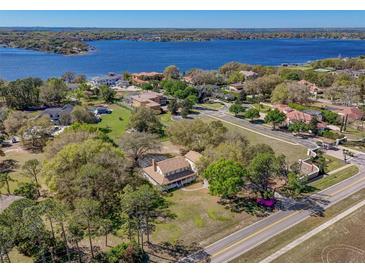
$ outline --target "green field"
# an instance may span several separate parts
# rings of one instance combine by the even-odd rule
[[[342,181],[358,173],[360,169],[356,166],[350,166],[340,171],[320,179],[315,181],[310,185],[314,187],[318,190],[322,190]]]
[[[158,224],[155,231],[152,236],[153,241],[157,243],[167,241],[173,242],[177,240],[183,240],[187,245],[195,242],[199,243],[203,246],[207,245],[231,233],[240,228],[248,225],[258,220],[258,218],[246,213],[234,213],[227,209],[222,205],[218,204],[218,198],[210,195],[207,189],[203,189],[192,191],[185,191],[181,189],[172,192],[168,200],[171,204],[170,209],[172,213],[176,214],[176,218],[163,223]],[[192,188],[200,188],[202,184],[198,183],[190,187]]]
[[[198,104],[198,106],[203,107],[208,109],[217,110],[221,109],[224,105],[221,103],[216,102],[212,103],[208,103]]]
[[[332,156],[325,154],[324,156],[326,160],[326,164],[325,171],[327,173],[337,169],[345,165],[344,161],[341,160]]]
[[[106,114],[101,116],[101,120],[102,119],[100,123],[93,125],[96,127],[101,128],[105,128],[109,129],[110,132],[108,133],[109,137],[113,139],[116,143],[118,143],[121,137],[126,130],[128,125],[131,114],[131,112],[128,108],[117,105],[112,105],[111,108],[113,110],[112,114]]]
[[[363,207],[348,216],[320,232],[275,260],[275,262],[286,263],[290,263],[294,262],[299,263],[365,263],[365,233],[363,233],[365,214],[365,208]],[[306,253],[306,257],[302,255]]]
[[[297,160],[307,158],[306,153],[307,151],[305,147],[300,145],[293,145],[277,140],[261,135],[251,131],[246,130],[240,127],[224,122],[224,124],[229,130],[234,131],[240,133],[245,136],[249,140],[250,144],[262,144],[262,143],[270,145],[277,154],[283,154],[286,156],[289,163],[293,163]],[[213,118],[205,117],[201,119],[203,119],[206,121],[211,121],[216,120]]]

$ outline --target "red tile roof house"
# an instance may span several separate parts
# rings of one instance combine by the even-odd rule
[[[273,106],[277,109],[282,112],[286,114],[286,119],[285,124],[288,125],[296,121],[301,121],[307,124],[309,124],[312,119],[313,119],[314,115],[293,109],[286,105],[280,104]],[[326,128],[326,124],[322,122],[321,122],[317,124],[317,128],[321,130],[325,129]],[[320,121],[321,119],[321,118],[317,116],[318,117]]]
[[[139,73],[133,73],[132,76],[132,82],[134,82],[136,84],[143,84],[149,82],[147,81],[156,80],[162,80],[164,76],[162,73],[156,72],[143,72]]]
[[[321,89],[315,84],[305,80],[300,80],[298,83],[307,87],[308,87],[310,93],[315,95],[319,93],[321,93],[324,91]]]
[[[197,154],[188,152],[187,157],[181,156],[177,156],[173,158],[168,159],[157,162],[154,160],[152,160],[152,165],[142,169],[143,176],[150,182],[162,190],[169,190],[181,187],[188,184],[192,182],[197,178],[196,167],[195,165],[197,160]]]
[[[349,118],[347,118],[349,122],[353,122],[357,120],[361,120],[363,118],[364,114],[361,110],[355,107],[346,107],[339,111],[338,110],[338,114],[344,117],[348,116],[347,117]]]

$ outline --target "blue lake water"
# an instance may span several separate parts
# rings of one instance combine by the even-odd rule
[[[75,56],[65,56],[20,49],[0,48],[0,78],[10,80],[32,76],[44,78],[58,76],[67,71],[72,71],[86,75],[90,77],[111,72],[120,72],[161,71],[167,66],[173,64],[177,65],[181,71],[186,71],[192,68],[215,69],[227,62],[234,61],[251,64],[274,65],[279,65],[283,63],[304,63],[308,61],[324,58],[343,56],[344,57],[351,57],[365,54],[365,41],[359,40],[314,40],[292,39],[273,39],[271,40],[218,40],[202,42],[159,42],[125,41],[97,41],[89,43],[97,49],[90,54]]]

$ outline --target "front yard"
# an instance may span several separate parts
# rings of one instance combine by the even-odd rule
[[[131,112],[128,108],[114,104],[109,107],[114,111],[110,114],[105,114],[101,116],[101,122],[98,122],[100,123],[94,125],[95,127],[108,129],[109,133],[108,132],[109,137],[113,139],[118,144],[121,137],[126,130],[128,125],[131,114]]]
[[[161,242],[182,240],[185,244],[190,244],[194,242],[198,243],[203,247],[229,234],[258,220],[260,218],[244,213],[234,213],[217,203],[219,198],[210,195],[207,189],[201,189],[202,183],[197,183],[187,188],[188,192],[182,189],[172,192],[167,200],[171,203],[170,208],[172,213],[176,214],[176,218],[165,223],[158,224],[155,231],[152,236],[153,241],[157,243]]]

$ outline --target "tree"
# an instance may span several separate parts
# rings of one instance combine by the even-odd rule
[[[150,151],[154,150],[155,151],[160,150],[161,145],[158,136],[149,133],[141,132],[133,132],[128,134],[124,134],[121,140],[121,147],[126,154],[133,160],[135,166],[140,158],[141,159],[144,155]]]
[[[321,110],[321,114],[323,118],[323,121],[328,123],[331,124],[337,124],[339,119],[339,115],[335,112],[328,110]]]
[[[165,78],[168,79],[178,79],[180,75],[179,69],[174,65],[171,65],[165,68],[163,73]]]
[[[45,180],[52,191],[56,193],[57,197],[70,207],[74,206],[75,201],[80,198],[86,198],[96,200],[101,203],[100,213],[105,217],[115,212],[118,207],[118,199],[117,195],[124,187],[126,183],[126,162],[120,149],[115,147],[111,144],[98,140],[91,139],[80,143],[67,145],[61,150],[43,166],[43,171],[46,179]]]
[[[4,127],[6,132],[10,135],[16,135],[19,131],[24,125],[30,117],[25,112],[19,111],[11,111],[8,116],[4,121]]]
[[[284,159],[280,157],[276,158],[274,154],[269,153],[265,152],[266,153],[258,153],[251,161],[248,166],[247,171],[247,176],[254,187],[255,191],[259,192],[262,198],[267,198],[267,194],[272,192],[269,191],[269,180],[278,175],[282,173],[281,169],[282,169]]]
[[[10,82],[2,88],[2,94],[5,100],[6,105],[10,108],[16,109],[18,110],[22,110],[39,105],[39,88],[42,84],[42,80],[38,78],[27,78]]]
[[[245,80],[245,76],[239,71],[235,71],[231,73],[230,74],[227,80],[227,83],[230,84],[243,82]]]
[[[70,242],[77,246],[76,247],[78,252],[78,253],[79,262],[81,263],[82,262],[81,251],[79,244],[79,243],[84,237],[84,231],[81,226],[76,220],[72,219],[69,221],[68,230],[69,238]]]
[[[287,185],[285,186],[285,190],[286,190],[290,197],[296,198],[300,196],[300,194],[305,193],[308,188],[306,184],[307,183],[306,180],[300,179],[299,175],[289,171]]]
[[[181,104],[181,115],[183,118],[187,118],[189,113],[190,113],[191,110],[193,105],[192,103],[193,102],[188,99],[184,99],[181,103],[180,106]]]
[[[143,251],[135,242],[130,242],[127,244],[128,243],[123,243],[116,246],[109,250],[106,254],[107,262],[112,263],[144,263],[148,261],[148,254]]]
[[[26,161],[22,167],[23,172],[25,176],[30,178],[30,179],[34,181],[37,191],[39,198],[41,195],[39,190],[40,186],[38,176],[40,174],[41,170],[41,163],[36,159],[33,159]]]
[[[256,110],[258,109],[251,107],[253,108],[249,108],[245,113],[245,118],[250,119],[251,121],[251,122],[256,118],[260,118],[260,114],[259,110]]]
[[[288,93],[288,88],[286,83],[282,83],[278,85],[277,85],[273,91],[271,97],[271,102],[274,103],[287,103],[288,101],[289,96]]]
[[[116,91],[105,85],[103,85],[99,87],[100,93],[103,99],[106,103],[112,103],[114,101],[116,93]]]
[[[232,104],[229,108],[229,111],[233,113],[234,113],[235,117],[236,116],[240,113],[245,111],[245,109],[242,105],[238,103],[236,103]]]
[[[3,256],[5,256],[8,262],[11,263],[9,255],[9,253],[13,247],[14,245],[14,237],[12,229],[10,227],[4,226],[0,224],[0,262],[2,263],[6,262],[5,261]]]
[[[146,132],[148,133],[161,135],[163,132],[162,128],[164,127],[154,111],[148,108],[141,107],[134,110],[131,116],[129,124],[129,128],[132,128],[140,132]]]
[[[15,180],[11,178],[8,172],[4,172],[0,173],[0,189],[4,187],[5,185],[7,190],[8,195],[12,194],[11,193],[10,186],[10,182],[14,181]]]
[[[155,189],[148,184],[144,184],[134,190],[130,185],[125,188],[120,196],[120,201],[122,213],[125,216],[127,224],[129,230],[133,228],[137,230],[137,239],[141,246],[142,250],[144,242],[143,235],[147,234],[147,242],[150,242],[150,234],[154,227],[153,223],[159,218],[166,216],[167,203],[159,191]]]
[[[277,109],[273,109],[275,110],[270,110],[265,117],[265,123],[272,123],[273,129],[274,130],[276,129],[276,125],[277,125],[285,121],[286,117],[285,113],[281,112]]]
[[[40,117],[36,117],[33,119],[29,119],[25,125],[20,129],[19,133],[21,134],[22,142],[23,146],[33,151],[42,151],[47,142],[51,137],[51,130],[52,124],[48,117],[42,116]]]
[[[71,122],[74,123],[90,123],[90,124],[98,122],[97,121],[97,117],[89,110],[85,107],[79,106],[75,106],[72,111],[71,114]]]
[[[302,121],[295,121],[291,123],[290,123],[288,127],[288,130],[291,132],[298,133],[305,132],[309,130],[309,126],[304,122]]]
[[[227,129],[222,122],[218,121],[214,121],[206,123],[199,119],[192,120],[182,120],[174,123],[170,125],[167,129],[167,133],[173,143],[182,145],[189,149],[198,151],[202,151],[211,145],[216,146],[224,140]]]
[[[170,111],[172,115],[176,115],[179,107],[178,101],[176,99],[173,99],[169,100],[169,103],[167,107],[168,109],[168,111]]]
[[[65,72],[61,77],[62,80],[66,82],[71,83],[75,81],[76,75],[74,72]]]
[[[26,183],[21,183],[14,191],[14,195],[16,195],[24,197],[28,199],[35,200],[37,200],[39,197],[39,191],[35,183],[33,182],[24,182]]]
[[[204,176],[209,182],[209,192],[214,195],[219,196],[225,197],[236,194],[243,186],[245,183],[243,179],[245,175],[245,171],[242,166],[235,162],[231,160],[222,159],[218,161],[211,164],[207,168],[204,172]]]
[[[77,217],[79,222],[85,225],[87,230],[87,234],[89,241],[90,249],[91,253],[91,257],[94,258],[94,250],[92,242],[92,237],[97,227],[96,226],[99,220],[99,215],[100,203],[97,201],[89,199],[82,198],[78,200],[77,200],[75,204],[75,214]]]
[[[67,87],[65,83],[62,79],[52,78],[40,87],[40,99],[45,105],[50,106],[56,106],[61,104],[66,98],[68,88]]]

